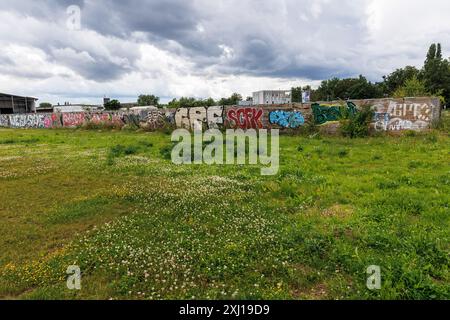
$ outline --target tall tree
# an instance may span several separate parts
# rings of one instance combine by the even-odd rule
[[[424,65],[423,70],[423,78],[426,89],[432,94],[437,95],[441,95],[445,98],[446,102],[450,102],[450,65],[448,59],[443,59],[442,54],[442,49],[440,43],[436,44],[432,44],[429,49]]]

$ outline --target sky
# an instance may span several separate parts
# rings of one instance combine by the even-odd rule
[[[156,94],[164,102],[183,96],[201,98],[212,97],[216,99],[229,96],[235,91],[247,97],[254,91],[273,89],[289,90],[293,86],[311,85],[315,88],[323,80],[333,77],[352,77],[362,74],[372,81],[377,81],[397,68],[409,65],[421,67],[430,43],[441,42],[445,56],[450,57],[450,1],[444,0],[133,0],[119,0],[0,0],[0,92],[37,97],[42,102],[101,103],[104,96],[127,102],[135,101],[139,94]]]

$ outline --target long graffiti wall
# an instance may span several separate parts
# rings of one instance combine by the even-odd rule
[[[311,121],[320,126],[326,126],[330,123],[334,123],[347,115],[356,114],[363,106],[370,106],[374,111],[373,128],[379,131],[424,130],[430,128],[432,122],[440,118],[441,114],[440,100],[436,98],[412,98],[408,99],[386,99],[325,102],[321,103],[249,106],[232,106],[224,107],[220,106],[172,109],[144,110],[133,112],[100,112],[37,114],[0,115],[0,127],[21,128],[74,128],[83,126],[90,123],[99,125],[103,124],[121,127],[127,125],[131,125],[151,131],[166,128],[184,128],[192,130],[200,130],[216,128],[251,129],[268,129],[297,130]]]

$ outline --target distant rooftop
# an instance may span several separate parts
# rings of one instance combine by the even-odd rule
[[[33,99],[34,100],[38,100],[40,99],[32,97],[26,96],[22,96],[10,94],[4,93],[0,93],[0,96],[5,97],[21,98]]]

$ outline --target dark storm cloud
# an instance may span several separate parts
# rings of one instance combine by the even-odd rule
[[[20,0],[16,1],[1,1],[0,10],[12,11],[41,20],[58,22],[62,26],[67,18],[66,9],[69,5],[79,5],[82,10],[81,22],[83,30],[90,30],[109,38],[117,38],[123,41],[132,41],[139,34],[140,39],[193,61],[197,73],[208,67],[225,74],[243,74],[274,77],[321,79],[340,74],[358,74],[357,66],[344,62],[355,58],[352,52],[344,47],[363,41],[365,30],[363,11],[364,5],[356,5],[348,0],[332,2],[326,0],[244,1],[225,1],[221,2],[201,0],[194,1],[176,0],[111,0],[97,1],[67,0],[61,1],[51,0],[34,2]],[[87,79],[105,81],[119,78],[128,72],[137,71],[136,63],[141,54],[134,48],[126,50],[114,43],[107,47],[108,52],[96,50],[97,42],[88,46],[73,39],[65,39],[62,32],[60,35],[42,35],[42,41],[34,45],[45,51],[52,59],[68,67]],[[328,63],[336,55],[342,56],[342,60]],[[298,60],[298,53],[306,56]],[[174,50],[173,42],[179,44]],[[125,59],[127,63],[117,63]]]

